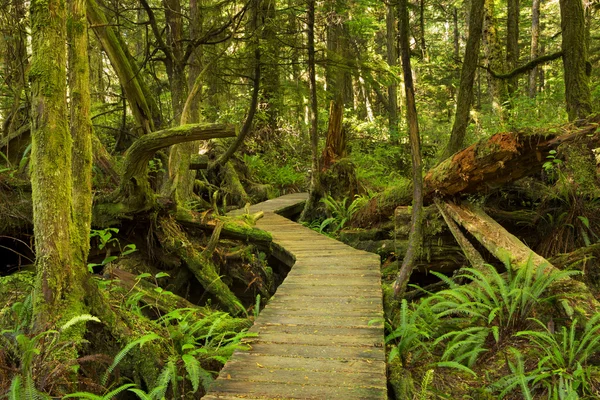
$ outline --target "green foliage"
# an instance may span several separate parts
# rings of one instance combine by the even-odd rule
[[[59,370],[53,361],[53,356],[74,344],[64,338],[71,328],[79,324],[91,321],[100,322],[99,318],[86,314],[73,317],[57,330],[48,330],[33,336],[27,335],[21,331],[22,327],[18,324],[16,328],[0,331],[0,337],[6,345],[5,349],[9,352],[12,358],[19,362],[18,373],[14,375],[8,395],[9,399],[21,400],[26,399],[50,399],[50,397],[36,388],[36,377],[40,374],[49,374],[43,378],[48,379]]]
[[[547,325],[536,319],[532,319],[541,329],[541,331],[528,330],[517,333],[517,336],[527,338],[535,347],[536,352],[540,357],[537,367],[528,378],[532,380],[533,385],[540,384],[549,394],[549,398],[568,399],[577,399],[569,393],[578,393],[584,396],[600,394],[600,387],[597,382],[600,375],[600,368],[589,361],[600,352],[600,313],[589,319],[580,335],[577,331],[577,318],[573,321],[570,327],[562,326],[559,332],[551,332]]]
[[[243,159],[244,163],[249,169],[251,176],[255,177],[260,183],[266,184],[270,184],[279,189],[294,188],[302,187],[305,183],[305,174],[303,166],[296,160],[280,160],[269,154],[253,155],[244,154]]]
[[[521,267],[515,272],[510,264],[506,264],[506,277],[502,276],[493,266],[485,265],[483,271],[466,267],[456,278],[468,280],[471,284],[459,286],[454,281],[436,273],[442,279],[450,285],[450,289],[439,292],[431,297],[433,311],[437,312],[439,317],[451,316],[455,317],[455,322],[462,321],[472,327],[466,338],[464,332],[448,336],[456,340],[463,338],[468,341],[463,344],[471,344],[465,347],[473,349],[476,343],[483,344],[490,333],[497,343],[525,325],[535,306],[551,301],[556,297],[548,294],[547,290],[552,283],[570,276],[578,274],[578,271],[567,271],[553,272],[551,266],[535,266],[531,258],[527,264]]]
[[[344,228],[345,226],[356,212],[368,201],[368,197],[355,195],[355,199],[347,206],[348,198],[345,198],[340,201],[335,200],[332,196],[327,195],[320,201],[325,204],[329,217],[322,222],[319,227],[320,232],[327,230],[332,233],[335,233]]]
[[[69,394],[63,397],[63,399],[72,398],[84,399],[95,400],[111,400],[124,391],[136,386],[135,384],[130,383],[128,384],[124,384],[111,391],[108,392],[103,395],[98,395],[88,392],[77,392]]]
[[[132,349],[139,345],[141,347],[146,343],[156,340],[160,338],[157,334],[153,333],[149,333],[127,344],[115,357],[112,363],[108,368],[104,374],[101,380],[101,385],[106,385],[106,384],[111,373]]]
[[[120,231],[118,228],[106,228],[101,230],[96,230],[92,229],[90,232],[90,239],[97,237],[99,241],[97,248],[101,250],[107,247],[107,245],[112,244],[112,247],[118,247],[120,251],[120,256],[111,255],[109,251],[106,256],[101,263],[87,263],[88,272],[93,273],[95,267],[103,267],[110,263],[115,261],[119,258],[130,254],[138,250],[135,244],[128,244],[122,248],[118,238],[112,236]]]
[[[399,316],[396,321],[388,322],[386,328],[390,332],[385,339],[386,344],[391,345],[391,349],[388,355],[388,363],[391,363],[396,357],[400,358],[403,366],[407,366],[413,360],[421,358],[423,354],[430,352],[427,340],[430,339],[433,333],[433,324],[423,316],[427,314],[428,303],[420,303],[418,310],[412,310],[405,299],[402,298]]]

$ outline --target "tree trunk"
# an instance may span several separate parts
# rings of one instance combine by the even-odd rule
[[[32,68],[29,76],[32,90],[32,130],[31,175],[34,229],[36,245],[36,284],[33,292],[34,330],[40,332],[50,328],[56,328],[58,324],[85,312],[83,283],[87,275],[85,265],[76,265],[71,237],[74,231],[72,221],[72,174],[71,170],[72,140],[69,133],[66,97],[66,11],[64,2],[57,0],[31,1],[32,53]]]
[[[531,42],[531,50],[530,54],[531,60],[536,59],[539,55],[539,48],[540,26],[540,0],[533,0],[532,7],[532,19]],[[538,68],[534,67],[530,72],[529,79],[528,94],[530,98],[535,98],[537,91],[537,82]]]
[[[332,100],[330,103],[330,107],[328,128],[325,146],[322,157],[321,168],[321,172],[326,171],[334,163],[338,160],[345,157],[346,153],[346,138],[345,131],[342,125],[343,119],[343,105]]]
[[[565,88],[566,104],[568,116],[570,121],[586,118],[592,113],[591,94],[589,86],[589,75],[587,69],[587,54],[585,42],[585,20],[582,0],[561,0],[560,2],[562,37],[562,42]]]
[[[506,62],[509,70],[515,69],[517,67],[519,58],[519,47],[518,43],[519,35],[519,0],[508,0],[507,5],[507,45]],[[508,94],[510,101],[514,97],[518,87],[518,77],[513,77],[508,82]]]
[[[160,114],[149,90],[139,75],[140,71],[136,66],[132,58],[122,40],[108,22],[101,7],[96,0],[87,0],[87,17],[104,51],[107,55],[124,89],[133,115],[140,128],[144,134],[160,128]]]
[[[73,139],[72,164],[73,184],[73,219],[74,229],[71,238],[74,255],[74,265],[81,266],[87,264],[90,240],[89,236],[91,227],[92,209],[92,124],[90,112],[91,106],[87,30],[88,26],[86,16],[85,0],[69,0],[70,21],[68,33],[69,39],[69,63],[70,107],[71,134]]]
[[[470,118],[470,110],[473,99],[473,84],[478,62],[479,46],[480,42],[484,11],[484,0],[472,0],[469,21],[469,31],[462,68],[455,118],[449,142],[443,154],[442,159],[445,159],[462,148],[466,131]]]
[[[504,61],[503,51],[497,30],[497,24],[495,14],[495,4],[494,0],[485,0],[485,15],[483,25],[483,45],[486,58],[485,66],[494,71],[504,71]],[[497,116],[502,120],[504,119],[504,104],[507,98],[507,91],[506,82],[498,79],[488,72],[487,77],[488,85],[492,103],[492,108]]]
[[[409,137],[411,149],[413,190],[412,214],[411,219],[411,227],[408,246],[397,278],[394,284],[394,293],[397,298],[403,296],[417,259],[421,251],[423,236],[422,218],[423,214],[423,187],[422,164],[419,129],[410,59],[408,0],[401,0],[399,4],[400,38],[402,65],[406,98],[407,120],[409,128]]]
[[[387,59],[388,65],[392,67],[397,66],[396,41],[396,31],[395,8],[392,2],[387,2],[386,27],[386,37]],[[397,90],[397,84],[395,80],[392,80],[388,87],[388,127],[390,139],[392,143],[397,143],[399,134],[398,131],[398,103],[397,99],[398,95]]]
[[[558,270],[544,258],[534,252],[515,236],[510,233],[480,209],[468,204],[455,204],[449,202],[445,204],[445,209],[452,218],[469,232],[493,255],[502,262],[509,262],[511,268],[518,269],[526,267],[529,263],[533,264],[534,271],[540,268],[545,268],[548,273],[554,272]],[[552,289],[559,293],[569,294],[564,299],[571,302],[574,296],[580,296],[584,298],[584,302],[578,301],[576,309],[583,310],[579,312],[585,315],[598,309],[599,304],[585,284],[576,280],[565,277],[551,284]]]
[[[307,0],[307,38],[308,60],[309,87],[310,107],[310,136],[312,160],[311,182],[309,199],[308,199],[300,217],[300,221],[307,221],[313,218],[317,204],[322,195],[320,180],[320,173],[318,149],[318,110],[316,81],[315,58],[315,0]]]

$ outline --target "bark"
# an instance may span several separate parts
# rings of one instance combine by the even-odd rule
[[[71,170],[72,140],[69,134],[66,95],[66,11],[64,2],[57,0],[31,2],[32,58],[32,67],[29,75],[32,93],[32,130],[31,175],[34,228],[36,244],[36,284],[33,292],[34,330],[40,332],[85,312],[83,283],[87,274],[85,266],[75,264],[71,246],[72,222],[72,175]]]
[[[518,43],[519,35],[519,0],[508,0],[507,5],[507,48],[506,61],[508,68],[513,69],[517,67],[519,56],[519,47]],[[512,98],[515,94],[518,88],[518,78],[516,77],[508,80],[508,92],[509,98]]]
[[[325,172],[327,170],[338,160],[346,156],[346,135],[345,130],[342,125],[343,117],[343,105],[338,102],[332,101],[330,103],[330,108],[328,128],[325,146],[322,157],[321,168],[321,172]]]
[[[533,0],[532,5],[532,18],[531,41],[531,46],[530,54],[531,60],[535,60],[539,54],[540,21],[540,0]],[[530,71],[529,77],[528,94],[530,98],[534,98],[536,96],[537,88],[537,71],[538,73],[537,66]]]
[[[600,131],[598,127],[600,116],[594,116],[576,126],[567,124],[561,127],[542,130],[534,133],[521,131],[504,133],[500,133],[472,145],[444,161],[428,172],[425,178],[425,197],[429,200],[435,195],[450,196],[477,192],[481,193],[495,190],[506,183],[515,181],[523,177],[540,171],[547,158],[550,150],[556,150],[560,144],[582,142],[592,149],[600,143]]]
[[[418,120],[410,59],[408,0],[401,0],[399,4],[399,13],[400,27],[399,31],[401,50],[402,65],[406,98],[407,122],[409,129],[409,138],[411,149],[413,193],[411,224],[408,247],[397,278],[394,284],[394,293],[396,297],[400,297],[404,294],[417,259],[420,254],[423,241],[423,229],[422,225],[423,211],[423,186],[422,161]]]
[[[587,52],[585,42],[586,33],[584,12],[581,0],[560,0],[563,60],[564,72],[566,105],[568,116],[570,121],[585,118],[590,115],[592,111],[591,96],[589,85],[589,76],[586,70],[587,66]]]
[[[315,61],[315,0],[307,0],[307,39],[309,86],[310,108],[310,137],[312,160],[311,182],[309,199],[307,201],[304,209],[300,217],[300,221],[306,221],[312,219],[314,213],[317,205],[322,195],[322,191],[320,186],[320,171],[318,155],[318,110],[316,80]]]
[[[470,110],[473,99],[473,86],[475,74],[476,73],[484,11],[484,0],[473,0],[471,4],[469,23],[469,31],[462,68],[455,118],[449,142],[443,154],[442,159],[445,159],[462,148],[466,131],[470,118]]]
[[[397,66],[396,41],[396,31],[395,8],[392,2],[387,2],[386,27],[386,36],[387,62],[389,66],[393,67]],[[392,80],[387,89],[388,91],[388,125],[389,135],[392,142],[397,142],[399,133],[398,132],[398,103],[397,84],[395,80]]]
[[[88,257],[90,242],[89,238],[92,214],[92,123],[90,114],[91,104],[88,52],[87,27],[85,0],[69,0],[70,21],[68,35],[70,45],[69,50],[70,111],[71,133],[73,140],[72,163],[73,185],[73,217],[74,230],[71,237],[74,254],[74,265],[86,265]]]

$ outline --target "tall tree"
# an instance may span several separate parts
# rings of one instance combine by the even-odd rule
[[[70,128],[73,141],[72,159],[73,189],[73,217],[74,230],[71,238],[74,257],[74,265],[79,266],[86,265],[89,251],[89,235],[91,226],[92,212],[92,124],[90,112],[91,105],[87,26],[85,0],[68,0],[70,23],[68,24],[69,54],[70,117]]]
[[[506,61],[508,69],[512,70],[516,68],[519,60],[519,46],[518,42],[519,38],[519,0],[507,0],[507,42],[506,46],[507,50],[506,55]],[[508,92],[509,98],[512,98],[516,93],[518,85],[518,75],[508,80]]]
[[[537,58],[539,54],[540,23],[540,0],[533,0],[532,5],[532,21],[531,36],[530,57],[532,61]],[[531,70],[529,75],[528,94],[530,98],[534,98],[536,94],[537,90],[537,85],[538,67],[536,66]]]
[[[307,0],[307,41],[308,63],[309,87],[310,117],[310,127],[311,159],[311,174],[310,195],[300,218],[301,221],[306,221],[312,219],[318,202],[321,197],[320,170],[318,148],[318,109],[316,79],[315,46],[315,0]]]
[[[566,104],[569,120],[581,119],[587,117],[592,111],[591,98],[591,94],[589,86],[588,63],[585,37],[586,37],[584,10],[582,0],[560,0],[560,5],[562,36],[562,42],[565,88]]]
[[[388,65],[393,67],[397,65],[398,58],[396,52],[397,35],[396,32],[395,4],[388,0],[386,7],[387,7],[386,18],[386,38],[387,60]],[[388,128],[391,141],[395,143],[398,139],[398,103],[397,84],[395,80],[392,80],[388,86]]]
[[[503,53],[503,49],[498,32],[495,5],[495,0],[486,0],[484,5],[485,9],[483,24],[483,45],[485,57],[485,65],[492,70],[497,71],[504,71],[505,58]],[[507,98],[507,86],[505,80],[498,79],[488,71],[487,77],[489,92],[491,98],[493,110],[500,119],[504,119],[504,111],[503,106]]]
[[[36,249],[36,282],[33,294],[34,314],[34,330],[41,331],[84,312],[84,294],[83,283],[87,275],[85,265],[76,263],[75,250],[81,256],[86,250],[72,248],[79,240],[73,240],[73,190],[71,162],[72,158],[72,139],[69,132],[67,107],[66,72],[66,13],[65,2],[61,0],[35,0],[31,2],[32,66],[29,76],[32,94],[32,129],[31,176],[34,228]]]
[[[408,0],[400,0],[399,7],[399,35],[406,101],[406,116],[409,129],[409,137],[411,150],[413,185],[413,196],[411,222],[408,245],[404,259],[397,278],[394,284],[394,292],[397,297],[401,297],[404,293],[418,257],[421,251],[423,236],[422,220],[423,202],[423,188],[422,161],[420,145],[420,137],[410,58],[409,24],[408,11]]]
[[[447,158],[462,148],[466,131],[470,117],[470,111],[473,99],[473,87],[474,79],[477,67],[479,50],[484,12],[484,0],[472,0],[471,4],[469,22],[469,31],[461,73],[460,84],[454,122],[449,142],[442,155],[442,159]]]

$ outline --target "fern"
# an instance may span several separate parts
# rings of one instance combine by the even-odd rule
[[[11,383],[9,391],[7,395],[8,400],[19,400],[23,399],[24,395],[24,391],[22,383],[22,377],[19,375],[15,375],[12,380]]]
[[[60,332],[63,332],[67,330],[71,327],[81,322],[86,322],[90,321],[101,322],[98,318],[88,314],[81,314],[83,315],[79,315],[72,318],[60,328]]]
[[[115,389],[101,396],[88,392],[78,392],[66,395],[62,399],[70,398],[74,398],[94,400],[110,400],[114,399],[117,395],[126,390],[132,390],[131,388],[137,385],[130,383],[122,385]]]
[[[112,364],[109,367],[103,376],[101,383],[102,385],[106,385],[109,376],[116,367],[131,350],[138,345],[141,347],[146,343],[160,338],[156,333],[151,333],[141,337],[126,345],[115,357]]]

